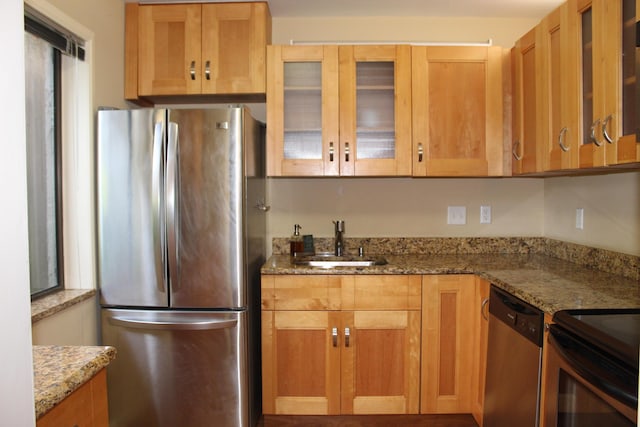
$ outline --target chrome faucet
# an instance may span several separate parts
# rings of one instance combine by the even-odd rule
[[[335,235],[334,244],[335,250],[334,252],[335,256],[343,256],[344,247],[343,234],[345,231],[345,224],[344,220],[338,220],[333,222],[335,226]]]

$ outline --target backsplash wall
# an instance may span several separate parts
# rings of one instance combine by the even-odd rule
[[[509,178],[505,179],[422,179],[400,178],[274,178],[268,180],[268,198],[271,209],[268,213],[268,242],[274,237],[283,237],[291,235],[295,223],[302,225],[302,234],[312,234],[319,237],[329,237],[333,235],[333,220],[341,219],[346,221],[346,237],[430,237],[543,236],[544,226],[544,181],[540,179]],[[463,225],[447,225],[447,206],[465,206],[467,210],[467,223]],[[490,205],[492,209],[492,224],[480,224],[480,205]]]

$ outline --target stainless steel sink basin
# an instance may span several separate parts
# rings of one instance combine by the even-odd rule
[[[347,267],[366,267],[370,266],[383,265],[387,264],[387,260],[383,257],[351,256],[337,256],[330,254],[318,254],[316,255],[304,256],[294,259],[293,264],[298,265],[324,268]]]

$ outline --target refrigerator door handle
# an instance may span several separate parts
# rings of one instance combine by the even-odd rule
[[[152,203],[156,208],[153,212],[153,239],[155,243],[155,248],[154,253],[156,277],[158,277],[157,284],[158,291],[165,293],[165,254],[162,248],[165,248],[165,233],[163,229],[163,221],[164,215],[162,211],[163,202],[162,201],[162,185],[161,178],[163,142],[164,136],[164,126],[162,122],[156,122],[153,134],[153,148],[152,155],[153,159],[152,168]]]
[[[168,127],[168,135],[166,177],[165,187],[166,189],[166,210],[167,232],[167,249],[168,255],[169,277],[172,289],[175,293],[179,285],[178,276],[178,229],[176,228],[178,203],[177,196],[177,187],[179,178],[178,159],[178,125],[173,122],[169,122]]]
[[[235,327],[238,322],[236,319],[226,320],[207,320],[195,321],[192,319],[186,319],[183,321],[174,321],[170,322],[164,321],[154,321],[135,319],[123,317],[112,317],[108,319],[111,324],[128,328],[152,330],[208,330],[227,329]]]

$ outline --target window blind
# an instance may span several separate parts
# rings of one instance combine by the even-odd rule
[[[64,31],[49,24],[42,19],[30,13],[25,8],[24,25],[25,31],[41,38],[63,53],[78,58],[80,61],[85,59],[84,41],[80,40],[70,33]]]

